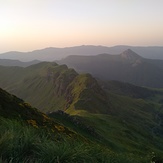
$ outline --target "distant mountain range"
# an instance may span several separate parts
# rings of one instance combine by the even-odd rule
[[[94,56],[69,56],[66,58],[59,61],[57,62],[60,64],[65,64],[73,68],[79,72],[87,72],[91,74],[95,77],[104,80],[117,80],[119,81],[131,83],[140,86],[163,88],[163,61],[159,60],[147,59],[140,56],[131,50],[129,49],[118,55],[102,54],[101,54]]]
[[[149,59],[143,57],[139,55],[130,49],[128,49],[121,53],[116,55],[110,54],[105,53],[96,55],[88,56],[71,55],[63,59],[56,61],[59,64],[65,64],[69,66],[67,67],[74,68],[77,72],[82,73],[89,73],[93,75],[93,76],[102,80],[115,80],[134,84],[140,86],[153,87],[158,88],[162,88],[163,86],[163,60]],[[35,64],[40,62],[42,61],[36,60],[35,60],[27,62],[23,62],[18,60],[4,59],[0,59],[0,65],[5,66],[12,66],[27,67]],[[14,69],[11,71],[14,71],[15,67]],[[22,68],[18,68],[16,69],[20,69]]]
[[[39,50],[37,50],[29,52],[19,52],[13,51],[0,54],[0,59],[11,59],[25,61],[39,60],[44,61],[52,61],[59,60],[66,57],[70,55],[87,55],[85,56],[96,55],[105,53],[112,54],[119,54],[123,51],[130,49],[134,51],[144,58],[155,59],[159,59],[163,60],[163,47],[161,46],[147,47],[131,46],[127,46],[123,45],[111,47],[100,46],[86,45],[82,45],[84,46],[80,46],[61,48],[56,48],[52,47]]]

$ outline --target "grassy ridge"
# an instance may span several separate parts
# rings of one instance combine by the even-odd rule
[[[118,154],[99,144],[93,141],[89,141],[78,134],[76,134],[68,129],[64,126],[56,122],[34,108],[32,108],[29,104],[25,103],[20,99],[0,89],[0,139],[0,162],[6,163],[9,162],[13,163],[28,162],[40,163],[53,162],[55,163],[62,162],[74,163],[91,162],[99,163],[104,162],[130,163],[130,162],[134,163],[143,162],[149,162],[150,158],[141,158],[135,155]]]
[[[11,68],[12,67],[0,67],[0,76],[3,76],[0,79],[0,86],[11,93],[14,94],[28,102],[34,106],[45,112],[48,112],[60,109],[60,110],[73,109],[83,109],[87,110],[88,109],[92,112],[101,112],[106,113],[109,107],[107,101],[106,96],[104,92],[100,87],[97,82],[92,76],[87,74],[81,75],[77,74],[73,69],[68,69],[67,65],[58,65],[55,63],[43,62],[26,68],[15,67]]]
[[[107,97],[105,93],[98,84],[96,80],[89,74],[80,74],[74,79],[68,87],[67,90],[68,94],[68,98],[72,101],[69,106],[67,111],[70,112],[75,109],[76,110],[86,110],[93,113],[107,113],[109,109],[109,106]]]
[[[32,106],[27,103],[26,103],[22,100],[13,95],[12,95],[1,89],[0,90],[0,116],[1,116],[8,119],[14,119],[24,123],[28,125],[30,125],[36,128],[41,128],[47,130],[49,130],[55,134],[55,133],[59,133],[64,134],[68,136],[71,135],[73,136],[78,135],[69,130],[67,128],[51,119],[46,115],[35,108],[31,107]]]
[[[163,145],[162,136],[163,138],[162,121],[159,121],[163,114],[162,105],[151,101],[140,99],[134,99],[129,96],[125,96],[117,95],[110,93],[109,95],[112,107],[112,111],[108,114],[93,114],[85,111],[79,110],[72,111],[73,117],[77,119],[79,116],[81,120],[79,120],[78,125],[69,120],[61,116],[59,119],[55,114],[54,117],[58,118],[59,122],[67,126],[72,128],[79,133],[83,133],[83,129],[79,123],[83,123],[87,127],[91,126],[91,127],[98,137],[92,135],[89,131],[86,130],[84,131],[91,134],[87,135],[84,133],[86,137],[98,142],[106,146],[111,149],[115,152],[121,153],[125,153],[137,155],[144,157],[154,152],[161,155],[163,148],[162,143]],[[64,121],[61,120],[64,119]]]
[[[11,119],[22,120],[27,124],[34,127],[37,130],[46,130],[50,135],[50,143],[57,140],[51,139],[53,137],[59,133],[65,137],[72,138],[77,141],[82,137],[80,140],[86,148],[81,148],[89,153],[83,153],[91,158],[94,156],[87,154],[97,150],[92,147],[93,146],[86,144],[90,141],[98,146],[103,146],[97,149],[104,150],[106,148],[107,156],[102,156],[103,151],[99,156],[102,163],[102,157],[106,157],[108,159],[113,158],[118,162],[123,162],[123,160],[133,162],[136,160],[143,161],[150,160],[152,152],[161,155],[163,150],[162,142],[163,134],[162,123],[163,114],[162,95],[159,90],[150,90],[122,83],[118,83],[113,82],[102,84],[103,90],[99,85],[95,79],[89,74],[78,75],[73,69],[68,69],[66,65],[60,66],[54,63],[42,63],[24,68],[13,67],[17,70],[12,71],[12,69],[3,69],[2,73],[7,75],[0,79],[0,83],[4,86],[6,81],[6,88],[20,95],[25,99],[31,100],[36,105],[40,106],[44,112],[57,110],[60,109],[65,110],[76,118],[79,117],[82,122],[81,126],[75,124],[81,121],[71,121],[63,116],[57,117],[53,120],[21,100],[12,95],[10,95],[2,90],[0,90],[0,110],[1,116]],[[73,147],[66,138],[66,141],[68,148],[66,146],[67,152]],[[53,150],[45,145],[42,150],[45,150],[41,155],[48,155],[45,149]],[[15,72],[16,76],[7,76]],[[85,141],[84,137],[86,137],[89,141]],[[47,156],[52,159],[52,156]],[[110,150],[113,151],[111,155]],[[94,155],[97,155],[96,151]],[[80,150],[75,148],[75,150]]]

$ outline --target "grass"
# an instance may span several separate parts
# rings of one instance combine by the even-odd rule
[[[153,151],[156,153],[162,153],[163,148],[162,133],[162,129],[156,116],[158,113],[162,116],[162,111],[158,108],[162,106],[154,101],[150,101],[142,99],[134,99],[130,97],[112,94],[110,93],[109,95],[111,103],[113,109],[110,114],[92,114],[88,112],[80,110],[72,111],[68,113],[72,113],[71,114],[82,117],[85,124],[92,126],[95,130],[95,132],[99,134],[103,139],[101,144],[105,144],[108,148],[111,148],[114,152],[123,153],[133,153],[140,156],[145,157]],[[156,133],[155,130],[153,130],[156,129]]]
[[[11,163],[21,163],[19,162],[25,163],[27,162],[38,163],[85,163],[93,162],[95,163],[129,163],[148,162],[148,159],[144,159],[137,157],[133,155],[127,155],[117,154],[99,145],[93,143],[83,142],[78,140],[65,138],[61,134],[59,140],[59,135],[55,138],[51,136],[42,130],[41,131],[32,127],[26,125],[17,121],[0,118],[0,162],[6,163],[10,162]]]

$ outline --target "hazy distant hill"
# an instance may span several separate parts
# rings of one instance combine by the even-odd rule
[[[5,66],[14,66],[27,67],[31,65],[39,63],[41,61],[35,60],[28,62],[22,62],[18,60],[4,59],[0,59],[0,65]]]
[[[163,47],[144,47],[122,46],[107,47],[103,46],[97,46],[85,45],[87,46],[82,45],[84,46],[80,46],[61,48],[56,48],[52,47],[39,50],[37,50],[30,52],[18,52],[14,51],[1,54],[0,55],[0,59],[14,59],[24,61],[38,60],[45,61],[50,61],[59,60],[66,57],[70,55],[88,55],[86,56],[92,55],[96,55],[104,53],[113,54],[119,54],[123,51],[130,49],[134,51],[143,57],[153,59],[162,59],[163,61]]]
[[[65,64],[76,69],[79,72],[87,72],[100,79],[107,80],[116,80],[130,83],[135,84],[140,86],[155,87],[163,87],[163,61],[161,60],[154,60],[146,59],[140,56],[131,50],[129,49],[118,55],[100,54],[101,55],[91,56],[68,56],[67,58],[63,59],[57,63]]]

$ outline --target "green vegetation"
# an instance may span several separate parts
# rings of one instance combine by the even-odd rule
[[[68,87],[67,90],[67,97],[70,101],[70,104],[67,109],[68,112],[75,110],[86,110],[93,113],[107,113],[109,109],[109,106],[107,97],[105,93],[98,84],[96,80],[89,74],[80,74],[82,75],[78,75]]]
[[[5,162],[18,163],[22,162],[45,163],[59,163],[57,162],[66,163],[80,163],[87,162],[102,163],[100,162],[106,163],[110,162],[121,163],[131,163],[148,162],[150,158],[144,159],[145,158],[140,158],[130,155],[119,155],[114,153],[110,151],[105,148],[95,144],[90,143],[90,144],[75,140],[67,139],[63,137],[58,137],[58,139],[53,138],[45,132],[25,125],[13,120],[9,120],[0,118],[0,131],[1,129],[0,138],[0,162]]]
[[[9,162],[13,163],[28,162],[40,163],[55,162],[53,163],[64,162],[73,163],[92,162],[99,163],[104,162],[126,163],[149,162],[150,158],[149,157],[143,158],[133,154],[130,155],[126,154],[119,154],[112,151],[107,148],[103,145],[95,141],[91,141],[83,137],[83,135],[76,134],[68,129],[64,126],[54,121],[42,113],[37,111],[37,109],[31,107],[29,104],[25,103],[20,99],[2,90],[0,90],[0,95],[1,99],[0,104],[1,107],[0,114],[0,162],[6,163]]]
[[[56,110],[65,110],[69,109],[70,110],[79,109],[88,110],[94,113],[98,113],[100,112],[106,113],[109,108],[109,105],[107,101],[107,98],[104,92],[100,87],[97,82],[92,76],[87,74],[79,75],[72,69],[68,69],[67,65],[58,65],[55,63],[43,62],[26,68],[14,67],[0,67],[0,76],[4,76],[0,80],[0,87],[14,94],[19,97],[28,102],[33,106],[39,109],[44,112],[48,112]]]
[[[12,95],[1,89],[0,90],[0,116],[1,116],[8,119],[14,119],[24,123],[28,125],[30,125],[36,128],[39,128],[44,129],[48,131],[50,130],[51,131],[55,134],[56,133],[60,133],[64,134],[68,136],[78,135],[74,133],[60,124],[51,119],[45,114],[39,111],[35,108],[31,107],[28,103],[26,103],[22,100],[13,95]]]
[[[72,69],[68,69],[66,65],[59,66],[55,63],[44,62],[26,68],[12,67],[0,67],[0,75],[3,76],[0,80],[0,86],[23,98],[22,100],[0,89],[0,130],[2,131],[0,137],[1,148],[0,157],[0,162],[67,162],[103,162],[149,162],[152,160],[162,160],[161,156],[163,153],[163,127],[163,91],[159,89],[152,89],[140,87],[125,83],[112,81],[108,82],[96,81],[90,74],[78,74]],[[41,110],[48,113],[48,115],[37,110],[36,105]],[[33,108],[27,101],[35,105]],[[25,99],[27,102],[22,101]]]

